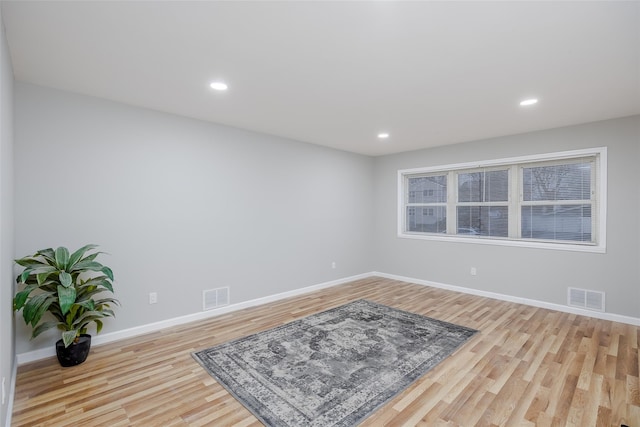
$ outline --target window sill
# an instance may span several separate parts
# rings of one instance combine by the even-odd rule
[[[471,236],[442,235],[434,234],[424,234],[398,233],[399,238],[422,240],[439,241],[455,243],[462,243],[516,247],[520,247],[540,249],[595,253],[606,253],[606,246],[602,244],[586,244],[556,243],[539,241],[527,240],[501,239]]]

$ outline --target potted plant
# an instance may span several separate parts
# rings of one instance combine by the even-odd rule
[[[111,306],[119,303],[116,299],[104,294],[113,293],[113,270],[94,260],[101,252],[88,253],[95,249],[98,245],[87,245],[70,254],[66,247],[43,249],[29,256],[14,261],[25,269],[17,276],[16,281],[21,289],[16,294],[13,301],[14,311],[21,310],[25,323],[33,328],[31,339],[36,337],[47,330],[56,327],[62,331],[61,338],[56,344],[56,352],[61,366],[74,366],[85,361],[90,349],[91,336],[86,333],[88,325],[95,322],[97,334],[103,328],[102,318],[115,316]],[[45,312],[49,312],[54,320],[43,318]]]

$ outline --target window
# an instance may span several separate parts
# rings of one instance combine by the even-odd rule
[[[592,242],[592,184],[593,166],[589,159],[569,163],[565,161],[552,165],[523,167],[523,183],[522,220],[521,233],[523,237],[541,239],[560,240],[586,242]]]
[[[456,173],[457,181],[457,199],[456,206],[457,234],[480,235],[502,237],[508,237],[508,198],[509,194],[508,183],[509,169],[465,171]]]
[[[447,175],[416,175],[407,179],[408,195],[408,203],[406,223],[408,231],[413,232],[438,233],[442,233],[446,232],[447,188]]]
[[[464,241],[468,242],[601,252],[605,251],[606,181],[606,148],[590,149],[465,164],[399,171],[399,204],[398,227],[399,237]]]

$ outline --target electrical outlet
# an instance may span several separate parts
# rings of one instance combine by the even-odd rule
[[[472,276],[476,276],[477,272],[476,268],[475,267],[471,267],[470,272],[470,273]]]
[[[156,292],[153,292],[149,293],[149,304],[156,304],[158,301],[157,297],[157,293]]]
[[[331,263],[331,267],[332,269],[336,269],[336,263],[335,261]]]

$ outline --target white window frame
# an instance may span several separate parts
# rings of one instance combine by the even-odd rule
[[[606,253],[607,169],[607,147],[593,148],[482,161],[398,170],[397,233],[400,238],[508,246],[585,252]],[[541,241],[519,238],[521,222],[521,206],[527,204],[523,199],[522,167],[531,165],[542,166],[546,163],[551,164],[564,160],[571,161],[587,157],[595,157],[595,169],[592,182],[592,231],[595,237],[595,242],[554,241]],[[494,169],[509,166],[509,237],[470,236],[453,234],[456,227],[457,183],[457,172],[464,170],[465,172],[475,169]],[[418,175],[448,175],[447,220],[447,233],[405,232],[406,183],[408,178]]]

